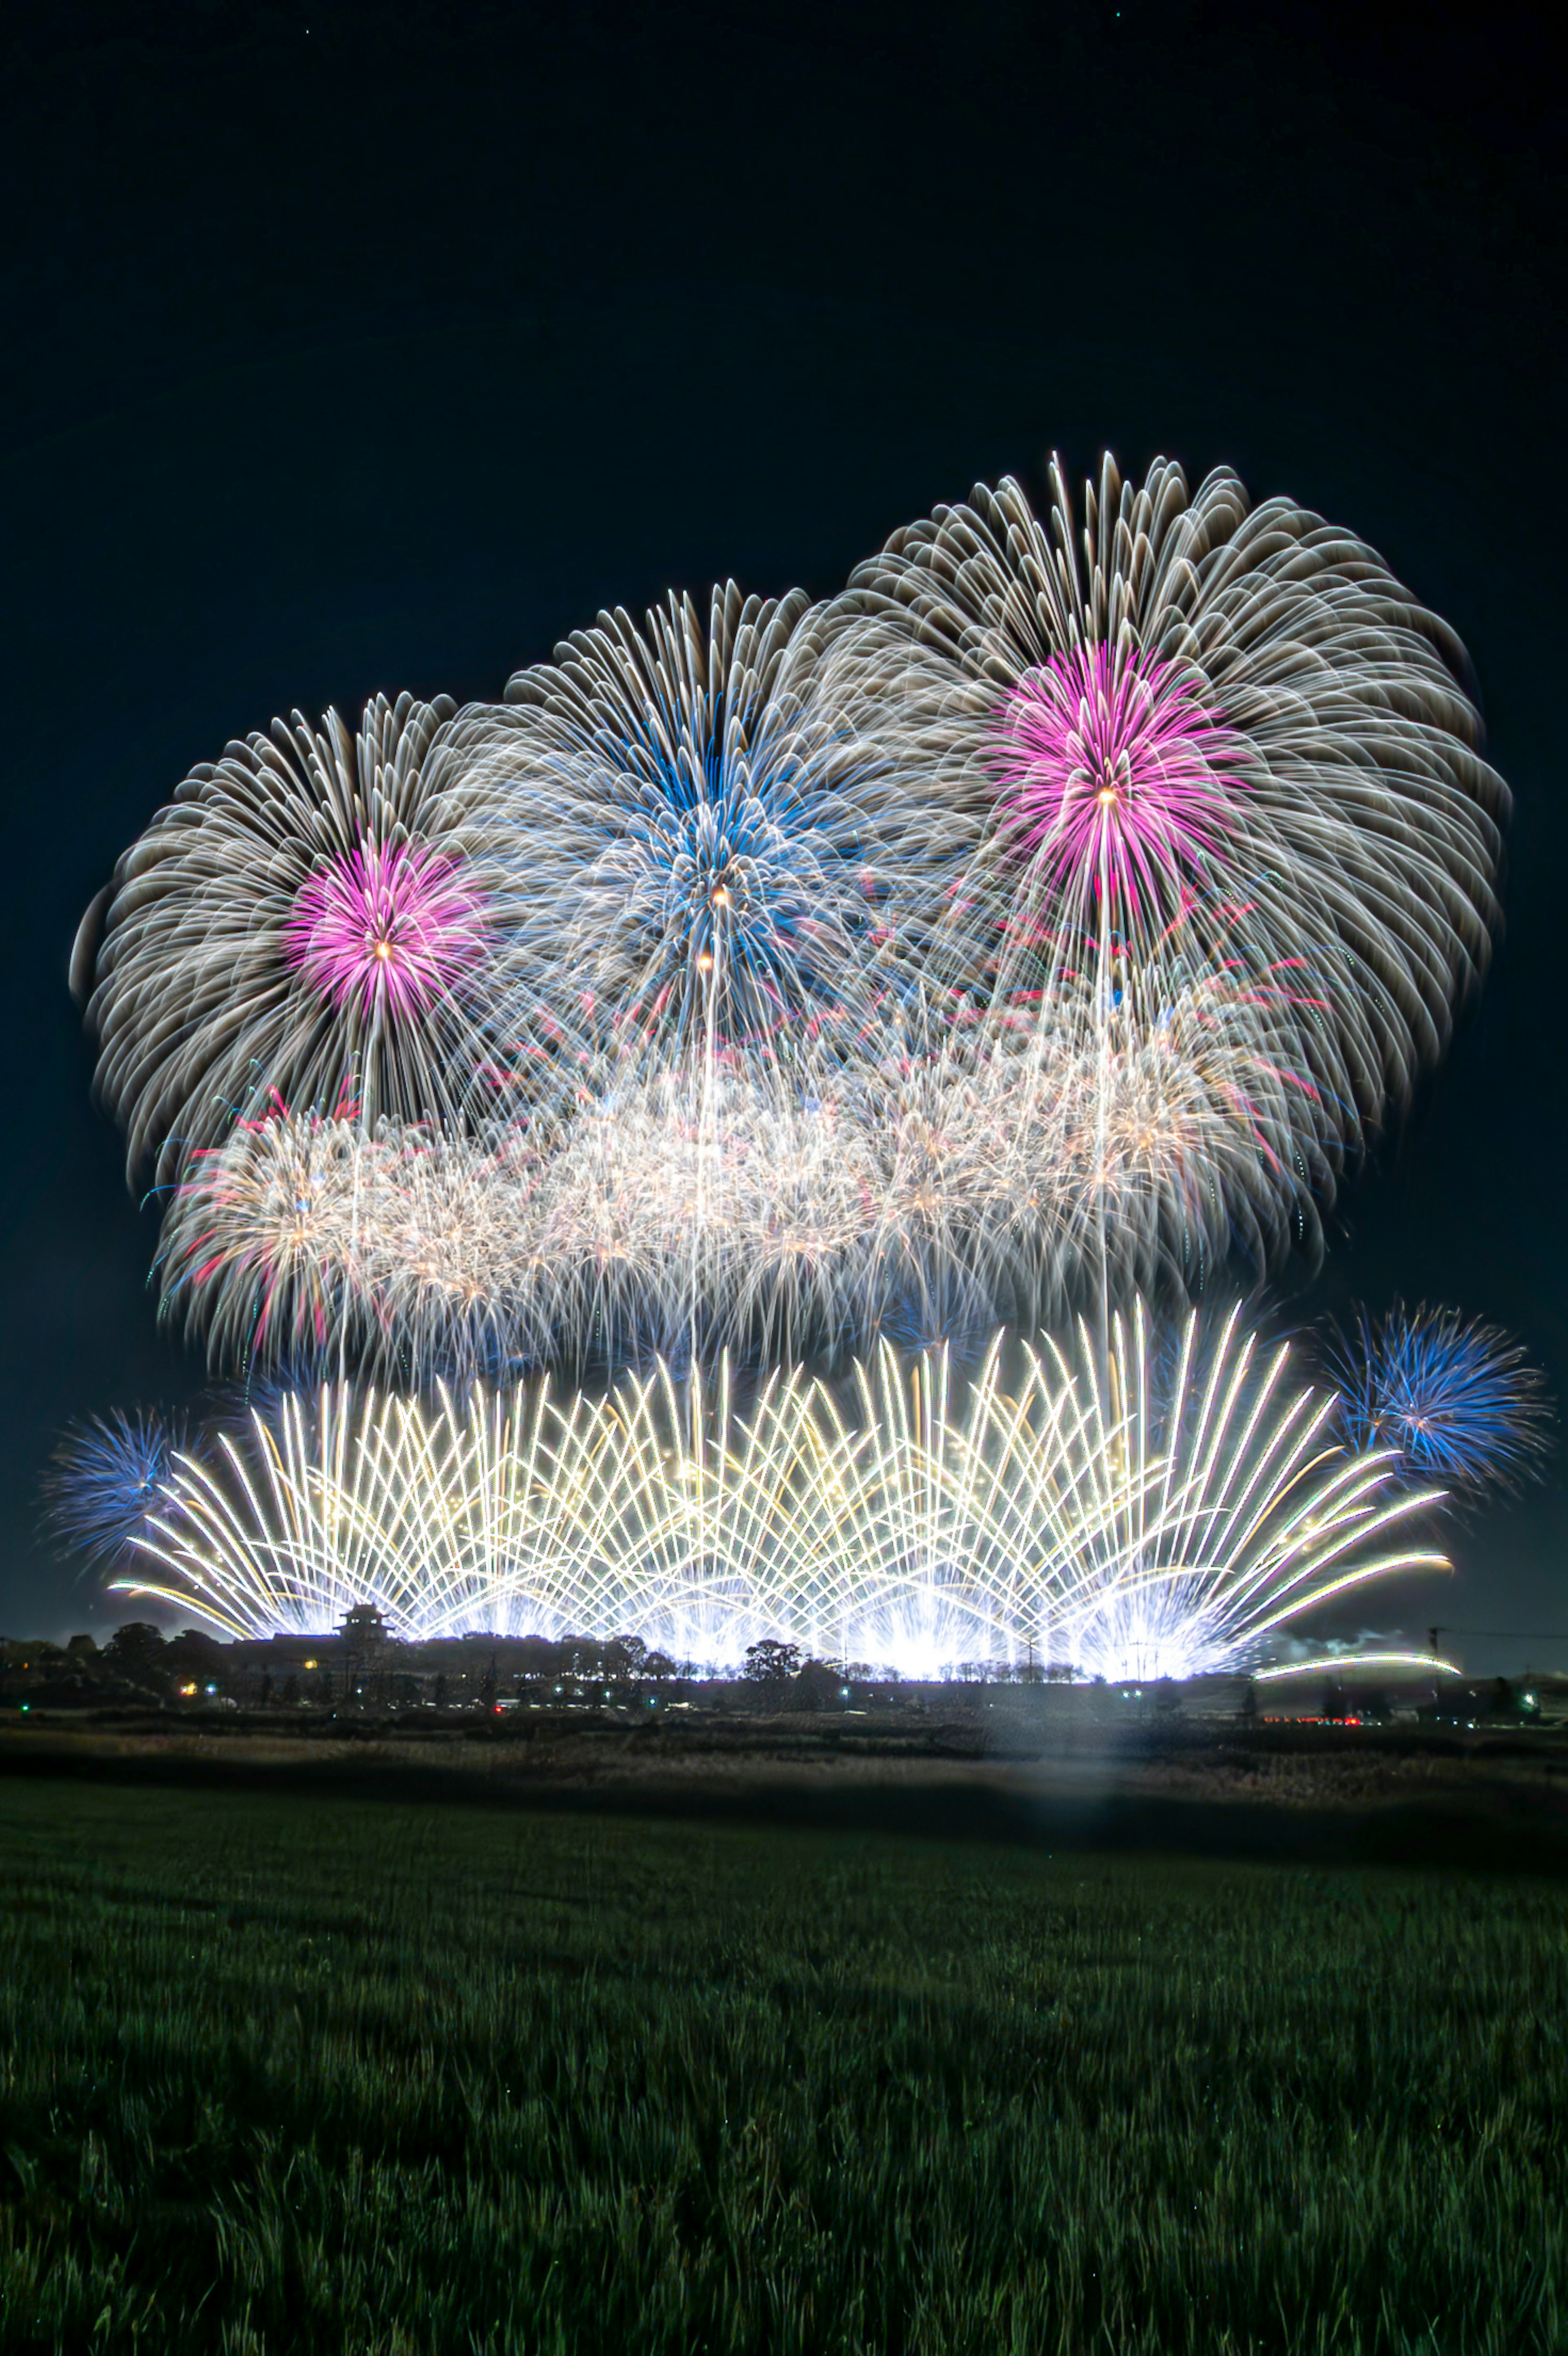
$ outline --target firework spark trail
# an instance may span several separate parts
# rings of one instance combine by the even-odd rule
[[[1208,1348],[1186,1326],[1174,1386],[1159,1381],[1142,1311],[1115,1326],[1106,1378],[1086,1328],[1074,1358],[1014,1344],[1020,1378],[1009,1387],[1000,1336],[957,1409],[945,1351],[902,1362],[887,1347],[856,1368],[847,1395],[800,1373],[770,1375],[748,1404],[729,1365],[679,1387],[666,1368],[595,1398],[534,1387],[435,1403],[336,1392],[291,1398],[210,1463],[181,1461],[125,1588],[193,1609],[234,1635],[314,1629],[368,1601],[404,1636],[487,1631],[603,1636],[635,1630],[678,1656],[733,1664],[749,1643],[772,1635],[836,1657],[869,1656],[920,1674],[961,1658],[1065,1660],[1103,1674],[1182,1675],[1246,1663],[1279,1624],[1369,1579],[1443,1560],[1389,1537],[1436,1500],[1396,1489],[1389,1454],[1348,1455],[1328,1430],[1335,1402],[1288,1387],[1283,1348],[1263,1366],[1232,1317]]]
[[[1286,1347],[1276,1348],[1260,1368],[1255,1336],[1240,1333],[1234,1311],[1208,1347],[1197,1315],[1185,1321],[1175,1378],[1162,1386],[1151,1363],[1150,1331],[1140,1303],[1131,1322],[1115,1320],[1104,1376],[1086,1333],[1081,1333],[1079,1384],[1094,1399],[1096,1433],[1089,1459],[1105,1483],[1103,1541],[1078,1550],[1068,1607],[1066,1656],[1091,1672],[1115,1676],[1187,1676],[1247,1660],[1279,1626],[1351,1587],[1395,1569],[1447,1568],[1444,1557],[1423,1548],[1379,1551],[1388,1533],[1439,1502],[1399,1486],[1397,1461],[1386,1451],[1349,1456],[1333,1437],[1334,1398],[1285,1387]]]

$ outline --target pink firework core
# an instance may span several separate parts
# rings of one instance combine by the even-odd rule
[[[996,771],[1008,831],[1029,858],[1043,864],[1053,885],[1067,882],[1098,891],[1103,873],[1135,913],[1141,898],[1165,899],[1230,830],[1229,813],[1243,787],[1238,767],[1239,742],[1215,712],[1204,708],[1179,672],[1158,658],[1136,652],[1117,661],[1109,648],[1074,648],[1025,672],[1003,704]]]
[[[453,860],[419,846],[361,844],[315,872],[300,888],[283,930],[286,960],[341,1009],[357,998],[368,1019],[379,1010],[396,1020],[427,1011],[483,953],[485,931],[484,903],[463,884]]]

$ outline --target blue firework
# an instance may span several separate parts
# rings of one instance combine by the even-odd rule
[[[1440,1481],[1457,1495],[1471,1497],[1519,1486],[1537,1472],[1546,1448],[1551,1414],[1541,1376],[1520,1344],[1499,1327],[1451,1308],[1407,1310],[1398,1302],[1381,1321],[1360,1310],[1353,1335],[1336,1333],[1331,1354],[1346,1435],[1359,1448],[1394,1450],[1412,1478]]]
[[[706,623],[691,599],[672,596],[639,626],[619,611],[559,648],[555,661],[516,675],[504,709],[475,712],[460,723],[450,787],[488,887],[507,912],[508,1001],[498,1027],[511,1040],[534,1034],[541,1009],[575,1029],[586,1015],[592,1034],[668,1053],[776,1046],[795,1030],[839,1026],[848,1054],[870,1002],[911,991],[922,947],[943,920],[971,830],[960,813],[917,804],[883,753],[854,728],[820,685],[816,621],[802,592],[767,604],[727,585],[714,590]]]
[[[120,1565],[134,1553],[161,1508],[176,1454],[185,1450],[187,1436],[183,1420],[144,1410],[114,1410],[72,1427],[60,1440],[46,1479],[50,1519],[68,1546],[101,1566]]]

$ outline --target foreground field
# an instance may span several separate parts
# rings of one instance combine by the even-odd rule
[[[1568,2168],[1568,1889],[1557,1882],[1147,1860],[288,1796],[82,1787],[38,1781],[0,1788],[0,2347],[181,2351],[1513,2351],[1568,2346],[1568,2255],[1560,2196]]]

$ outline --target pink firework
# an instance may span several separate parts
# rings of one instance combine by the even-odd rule
[[[1051,884],[1098,890],[1103,871],[1134,918],[1142,897],[1168,906],[1228,829],[1228,807],[1240,788],[1237,740],[1168,662],[1136,651],[1120,659],[1104,644],[1072,649],[1024,672],[1002,708],[997,777],[1008,831]]]
[[[416,845],[362,843],[314,873],[300,888],[283,934],[286,958],[341,1010],[357,998],[367,1020],[380,1011],[396,1020],[426,1011],[483,953],[485,926],[482,901],[462,883],[453,859]]]

